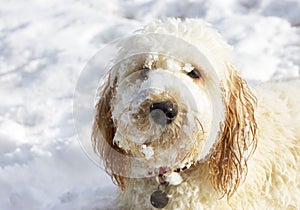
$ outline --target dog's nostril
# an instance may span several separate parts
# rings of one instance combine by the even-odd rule
[[[178,113],[178,108],[176,104],[171,102],[172,101],[162,101],[164,102],[159,102],[151,104],[150,109],[150,113],[152,118],[156,123],[164,125],[165,124],[170,124],[174,120]]]

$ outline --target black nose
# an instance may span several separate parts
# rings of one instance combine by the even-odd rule
[[[170,101],[161,101],[163,102],[159,102],[151,104],[150,109],[150,113],[153,120],[158,124],[159,124],[163,125],[172,123],[176,117],[178,113],[178,108],[176,104]]]

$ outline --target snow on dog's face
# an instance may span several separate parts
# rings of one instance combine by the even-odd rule
[[[144,55],[134,56],[138,58],[130,58],[130,63],[128,66],[126,61],[114,66],[114,72],[126,67],[127,71],[126,76],[118,77],[112,102],[112,117],[116,131],[112,142],[121,149],[135,157],[143,158],[147,160],[147,167],[154,167],[181,168],[188,164],[196,161],[204,146],[204,141],[207,137],[212,123],[212,108],[209,96],[204,83],[205,76],[200,68],[195,67],[191,64],[184,63],[165,55]]]

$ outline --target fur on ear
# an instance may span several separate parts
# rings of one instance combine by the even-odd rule
[[[209,162],[210,175],[212,183],[216,191],[221,194],[221,197],[227,196],[229,199],[234,193],[238,187],[244,180],[247,174],[247,162],[256,149],[257,143],[257,126],[254,113],[256,103],[256,99],[247,84],[238,74],[232,65],[227,65],[229,75],[225,85],[223,102],[224,101],[226,109],[225,121],[220,134],[220,137],[215,146],[215,148],[210,157]]]
[[[123,160],[119,157],[114,154],[118,153],[122,154],[125,152],[115,145],[114,146],[113,140],[115,135],[116,129],[112,117],[111,100],[115,94],[117,79],[111,80],[109,75],[100,91],[99,100],[96,106],[96,113],[94,121],[92,137],[92,141],[94,150],[100,157],[103,162],[106,171],[112,178],[115,183],[123,190],[125,189],[124,177],[114,173],[114,171],[121,171],[125,164]]]

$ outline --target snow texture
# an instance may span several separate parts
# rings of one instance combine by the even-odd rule
[[[9,1],[0,1],[0,93],[1,97],[0,108],[0,209],[7,210],[39,209],[106,210],[115,208],[113,201],[116,195],[116,188],[112,183],[108,175],[90,161],[79,146],[73,124],[72,108],[73,92],[80,73],[90,58],[103,46],[113,40],[131,33],[157,18],[172,17],[199,17],[209,22],[218,29],[227,41],[235,47],[235,58],[243,76],[250,82],[266,81],[272,78],[293,77],[299,75],[300,61],[300,0],[232,0],[220,1],[190,0],[186,1],[178,0],[145,0],[112,0],[108,1],[100,0],[50,0],[38,1],[30,0],[24,1],[13,0]]]

